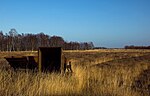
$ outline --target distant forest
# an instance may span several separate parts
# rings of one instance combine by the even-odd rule
[[[46,34],[42,33],[37,34],[33,34],[29,33],[25,34],[24,33],[20,34],[17,33],[16,29],[11,29],[9,32],[4,34],[3,31],[0,31],[0,51],[34,51],[38,50],[38,47],[61,47],[65,50],[84,50],[93,49],[94,47],[94,46],[93,42],[76,42],[74,41],[66,42],[62,37],[58,36],[50,36]]]
[[[123,48],[128,49],[150,49],[150,46],[136,46],[132,45],[130,46],[126,46]]]

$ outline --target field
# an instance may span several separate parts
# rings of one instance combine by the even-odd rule
[[[0,52],[0,96],[38,96],[61,95],[82,95],[89,96],[93,95],[104,96],[150,96],[150,50],[135,50],[115,49],[105,49],[101,50],[90,50],[64,51],[65,56],[72,62],[73,75],[68,75],[64,74],[64,75],[53,73],[52,74],[46,73],[34,73],[30,71],[24,72],[22,71],[14,72],[4,58],[5,56],[9,56],[13,55],[16,56],[20,56],[37,55],[37,52]]]

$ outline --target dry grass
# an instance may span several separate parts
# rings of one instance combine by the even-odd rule
[[[0,95],[3,96],[22,96],[37,96],[54,95],[62,95],[73,94],[78,93],[73,89],[76,89],[76,79],[72,77],[70,78],[65,77],[58,74],[46,74],[42,73],[22,72],[10,72],[3,70],[1,70],[0,75],[0,82],[1,80],[0,87]]]
[[[79,52],[65,52],[66,57],[67,56],[71,59],[72,63],[72,68],[74,72],[71,76],[52,73],[53,74],[39,73],[33,73],[29,71],[25,72],[15,72],[11,70],[6,70],[5,68],[1,68],[0,71],[0,96],[17,96],[15,95],[22,96],[45,96],[54,95],[85,95],[92,96],[90,95],[107,96],[149,96],[150,94],[150,53],[147,51],[132,51],[128,51],[120,50],[116,52],[116,50],[107,50],[107,52],[98,52],[93,51]],[[1,63],[6,63],[6,61],[2,59]],[[30,54],[32,53],[22,53],[23,55]],[[7,54],[3,53],[7,57],[8,53]]]

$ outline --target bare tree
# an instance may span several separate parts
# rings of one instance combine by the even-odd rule
[[[48,47],[49,45],[49,38],[51,38],[47,35],[46,35],[42,32],[38,34],[37,35],[38,43],[38,47]]]
[[[16,28],[15,30],[14,28],[10,30],[9,33],[10,38],[11,42],[11,51],[15,51],[15,38],[17,34]]]
[[[65,42],[63,38],[58,36],[52,36],[50,39],[50,46],[53,47],[63,47],[64,42]]]
[[[3,48],[4,36],[2,31],[0,31],[0,51],[3,51]]]

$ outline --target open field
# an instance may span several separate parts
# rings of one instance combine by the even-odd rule
[[[54,73],[50,74],[42,73],[33,73],[29,71],[25,72],[14,72],[10,67],[8,63],[3,58],[7,56],[20,56],[37,55],[37,52],[0,52],[0,96],[17,96],[15,95],[22,96],[30,96],[65,95],[87,95],[92,96],[90,95],[107,96],[150,96],[150,50],[135,50],[113,49],[105,49],[103,50],[88,50],[64,51],[65,56],[72,62],[72,66],[73,72],[72,76],[56,74]]]

